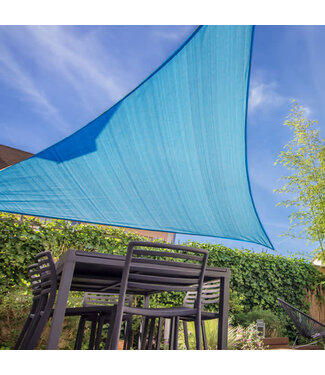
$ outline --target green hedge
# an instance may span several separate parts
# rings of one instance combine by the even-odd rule
[[[187,245],[199,248],[209,249],[208,265],[231,268],[231,313],[233,314],[241,310],[247,312],[256,308],[272,311],[278,315],[282,315],[276,300],[280,297],[304,311],[308,311],[308,305],[306,299],[307,290],[314,290],[321,280],[323,276],[308,260],[264,253],[254,253],[248,250],[233,250],[220,245],[215,245],[207,243],[201,244],[194,242],[188,242]],[[16,215],[0,213],[0,299],[16,286],[26,284],[27,275],[26,270],[28,265],[33,263],[34,255],[41,251],[51,250],[56,259],[69,248],[107,253],[125,254],[127,246],[130,240],[142,240],[147,238],[131,233],[124,232],[122,229],[79,224],[72,227],[69,222],[57,220],[45,222],[35,218],[20,217]],[[183,296],[178,293],[173,294],[171,298],[164,293],[152,300],[155,305],[165,306],[177,301],[181,302]],[[289,330],[290,337],[294,334]]]
[[[209,264],[213,266],[226,267],[231,268],[231,288],[244,295],[245,311],[250,311],[256,307],[266,310],[277,311],[278,309],[276,298],[280,297],[299,308],[307,308],[306,300],[307,290],[314,290],[321,280],[323,276],[313,264],[307,260],[294,257],[288,257],[264,253],[255,253],[249,250],[230,249],[220,245],[215,245],[207,243],[201,244],[194,242],[187,242],[188,245],[209,250]]]
[[[124,254],[130,240],[143,240],[147,238],[131,233],[127,233],[120,229],[116,228],[105,227],[81,224],[72,226],[70,222],[59,220],[45,221],[37,218],[0,213],[0,300],[2,294],[11,288],[22,283],[28,279],[27,266],[34,262],[35,255],[39,252],[48,250],[52,251],[53,257],[57,259],[69,248],[73,248],[78,250],[97,251],[105,253]]]

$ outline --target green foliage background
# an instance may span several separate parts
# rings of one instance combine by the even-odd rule
[[[125,254],[129,240],[142,240],[146,238],[136,234],[124,232],[122,229],[81,224],[72,226],[69,222],[57,220],[44,222],[36,218],[21,218],[15,215],[0,213],[0,327],[18,326],[14,324],[15,314],[13,310],[16,302],[18,306],[23,305],[17,296],[17,287],[20,292],[28,289],[27,266],[32,263],[37,253],[46,250],[51,250],[54,258],[58,258],[69,248],[106,253]],[[257,308],[272,311],[286,321],[288,321],[277,304],[277,297],[281,297],[298,308],[308,312],[308,304],[306,300],[307,290],[315,290],[320,283],[323,276],[308,260],[263,253],[254,253],[248,250],[233,250],[221,245],[201,244],[189,241],[187,245],[199,248],[209,249],[209,266],[226,267],[231,269],[231,293],[230,314],[234,316],[241,311],[245,313]],[[152,299],[152,306],[163,306],[175,304],[175,301],[182,303],[183,297],[181,293],[168,294],[163,293]],[[285,331],[290,337],[294,338],[294,333],[291,325],[287,324]],[[0,331],[0,346],[5,344]]]

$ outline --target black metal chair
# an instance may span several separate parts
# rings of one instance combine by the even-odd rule
[[[152,340],[154,326],[156,318],[168,318],[172,320],[172,342],[171,349],[177,349],[178,327],[180,317],[190,316],[195,317],[196,337],[196,345],[197,349],[201,349],[201,293],[208,256],[208,250],[196,249],[183,246],[139,241],[132,241],[129,244],[122,276],[120,291],[112,335],[106,344],[107,349],[117,349],[123,314],[128,313],[134,315],[139,315],[149,319],[145,319],[145,323],[141,348],[146,349],[146,333],[150,319],[149,344]],[[145,291],[181,291],[188,290],[197,292],[194,307],[151,308],[139,307],[127,307],[124,303],[126,293],[129,288],[136,290],[141,294]],[[179,277],[172,272],[176,267],[184,267],[187,271],[186,276]],[[146,274],[141,267],[141,262],[152,263],[151,275]],[[187,262],[191,263],[189,268]],[[158,276],[154,276],[155,271]]]
[[[205,321],[219,318],[219,313],[211,312],[203,310],[205,305],[218,303],[220,295],[220,279],[217,279],[204,283],[202,289],[201,303],[202,303],[201,321],[202,337],[203,347],[206,351],[208,349],[206,332],[205,325]],[[188,350],[190,349],[189,344],[188,327],[187,323],[195,321],[195,316],[185,316],[179,318],[183,323],[184,338],[186,349]],[[193,308],[198,293],[194,291],[190,291],[186,293],[183,303],[183,307]],[[156,340],[156,349],[159,350],[160,346],[162,331],[162,327],[163,319],[159,317],[159,323]],[[150,347],[154,346],[151,342]],[[168,338],[171,340],[174,338],[170,337]]]
[[[33,295],[32,307],[16,343],[13,349],[30,350],[36,347],[46,323],[53,313],[53,308],[57,291],[57,276],[54,262],[50,251],[46,251],[38,254],[36,257],[36,263],[28,267]],[[107,317],[112,316],[116,306],[82,306],[84,307],[67,308],[65,312],[65,316],[80,316],[97,324],[101,316],[104,315]],[[95,329],[90,338],[89,347],[92,348],[93,344]],[[77,337],[75,348],[76,349],[80,342]]]
[[[202,305],[202,313],[201,317],[202,321],[201,325],[202,331],[202,340],[204,349],[206,350],[208,349],[206,332],[205,325],[205,321],[219,318],[219,313],[204,311],[203,309],[205,305],[214,304],[219,302],[220,292],[220,278],[203,284],[201,301]],[[183,322],[184,337],[186,349],[189,350],[189,346],[188,331],[187,322],[194,320],[194,317],[180,317]],[[194,305],[196,297],[196,292],[187,292],[182,306],[191,307]]]
[[[322,340],[325,348],[325,325],[321,323],[305,313],[299,310],[293,306],[278,297],[278,303],[287,313],[297,329],[299,333],[296,337],[293,348],[300,348],[312,345]],[[299,335],[309,339],[317,339],[317,340],[307,345],[296,346],[297,338],[298,340]]]
[[[99,313],[97,318],[95,320],[92,315],[81,315],[78,328],[75,349],[79,350],[81,349],[86,321],[91,321],[91,331],[89,343],[89,349],[93,349],[97,350],[100,349],[100,344],[102,340],[102,332],[104,324],[109,323],[108,335],[110,335],[112,328],[112,314],[106,314],[104,309],[104,313]],[[82,304],[84,308],[92,308],[96,306],[100,309],[109,306],[115,309],[118,302],[118,295],[113,293],[104,293],[86,292],[84,295]],[[124,343],[123,350],[129,350],[132,345],[132,315],[124,313],[123,320],[125,324],[124,331]],[[125,306],[132,306],[133,299],[133,295],[127,295],[125,299]]]

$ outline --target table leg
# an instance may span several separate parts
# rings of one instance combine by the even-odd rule
[[[227,350],[228,338],[228,322],[229,300],[229,277],[222,277],[220,284],[220,294],[219,311],[218,334],[218,345],[217,350]]]
[[[64,320],[66,307],[70,289],[75,266],[75,262],[70,260],[65,263],[63,269],[59,288],[54,312],[50,331],[48,339],[47,350],[53,350],[57,349],[62,329],[63,321]]]

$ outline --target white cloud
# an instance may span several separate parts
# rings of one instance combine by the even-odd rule
[[[9,43],[0,43],[0,51],[2,63],[2,76],[13,86],[34,102],[35,106],[39,105],[39,110],[49,110],[53,114],[55,110],[55,106],[49,98],[61,94],[57,90],[54,95],[55,86],[50,87],[45,80],[37,82],[25,66],[21,66],[15,61],[16,51],[11,51],[9,47],[14,46],[20,50],[24,57],[30,59],[36,72],[43,74],[47,73],[52,83],[56,78],[59,85],[63,84],[75,93],[68,99],[86,107],[89,113],[98,114],[98,108],[97,103],[107,103],[107,107],[121,98],[128,92],[129,88],[119,62],[109,54],[105,45],[101,43],[95,28],[85,28],[82,33],[74,27],[66,26],[22,26],[13,28],[2,26],[1,33],[7,36],[2,39]]]
[[[35,83],[31,75],[22,67],[19,64],[8,50],[3,46],[1,46],[0,53],[0,79],[4,80],[14,88],[22,93],[25,100],[29,100],[33,105],[33,108],[44,116],[48,118],[49,114],[56,121],[57,125],[60,130],[67,130],[67,125],[60,115],[56,107],[51,104],[46,95]]]
[[[33,105],[33,110],[44,115],[51,115],[56,124],[69,132],[69,128],[74,130],[76,124],[65,124],[57,108],[61,108],[58,98],[66,97],[69,102],[77,108],[82,106],[88,115],[85,120],[87,121],[120,99],[136,86],[133,75],[127,69],[128,65],[121,63],[117,57],[110,53],[101,36],[101,28],[79,28],[71,26],[36,26],[7,27],[1,27],[2,41],[0,38],[0,77],[22,94],[21,98],[29,100]],[[162,27],[154,26],[152,34],[157,41],[156,46],[156,51],[161,52],[161,45],[158,41],[168,40],[181,41],[185,39],[186,34],[190,34],[194,26]],[[114,38],[114,33],[107,29],[106,38]],[[16,59],[18,50],[21,58]]]
[[[109,57],[101,44],[96,38],[96,33],[89,33],[84,35],[78,34],[74,34],[72,28],[59,26],[29,26],[27,29],[34,39],[38,48],[36,52],[43,63],[45,63],[48,69],[55,70],[58,75],[69,81],[85,104],[89,103],[91,99],[99,95],[105,95],[109,100],[114,101],[118,100],[125,94],[125,90],[121,86],[121,81],[115,77],[120,76],[116,62]]]
[[[0,26],[0,79],[15,90],[20,100],[29,101],[31,110],[45,119],[44,124],[47,128],[54,127],[65,137],[80,126],[80,121],[86,123],[125,95],[129,90],[129,83],[117,59],[110,56],[106,46],[101,42],[96,27],[80,29],[67,26],[26,26],[12,27]],[[63,104],[64,97],[74,109],[80,108],[80,118],[71,119]]]
[[[264,80],[260,78],[252,78],[250,85],[248,108],[250,114],[256,113],[258,111],[265,111],[277,108],[286,105],[287,107],[291,106],[291,103],[294,98],[299,104],[300,102],[299,98],[295,98],[283,95],[280,92],[279,86],[278,82],[274,81],[269,82]],[[302,106],[301,109],[303,110],[306,117],[310,116],[312,113],[312,109],[307,106]]]
[[[178,27],[174,29],[168,28],[161,28],[157,29],[155,28],[152,33],[152,36],[158,39],[159,40],[165,39],[170,40],[176,40],[174,41],[182,40],[188,35],[190,35],[190,32],[195,30],[196,29],[192,27],[194,26],[187,26],[179,27],[178,25]]]
[[[289,102],[290,98],[281,95],[278,91],[278,85],[276,81],[268,82],[263,82],[262,80],[254,79],[250,82],[249,103],[249,112],[253,113],[254,112],[259,109],[265,110],[272,108],[277,107]]]

